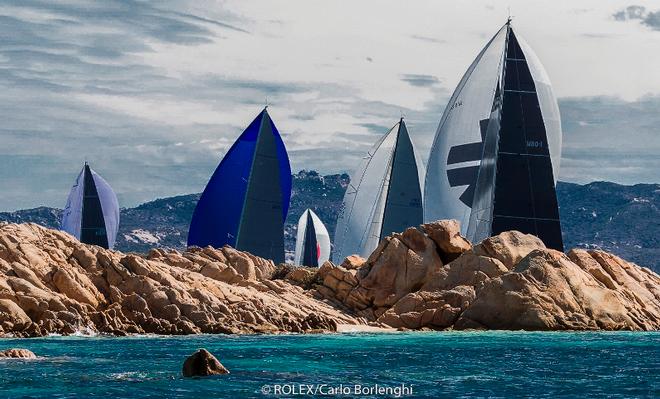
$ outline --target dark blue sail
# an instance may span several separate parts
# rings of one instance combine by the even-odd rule
[[[290,200],[292,180],[288,156],[280,135],[265,108],[247,128],[229,150],[210,179],[195,209],[189,231],[188,246],[207,246],[220,247],[227,245],[279,262],[284,262],[283,224],[287,214]]]

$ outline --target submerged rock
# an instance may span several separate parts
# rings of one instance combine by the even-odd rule
[[[32,352],[26,349],[13,348],[11,349],[7,349],[3,351],[0,351],[0,358],[11,358],[32,359],[36,359],[36,355]]]
[[[218,359],[205,349],[199,349],[185,360],[182,369],[182,373],[184,377],[204,376],[229,374],[229,371],[217,360]]]

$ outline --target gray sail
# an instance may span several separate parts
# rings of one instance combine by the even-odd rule
[[[419,171],[414,149],[405,124],[401,119],[397,137],[397,141],[393,155],[389,183],[380,235],[381,240],[394,232],[400,232],[407,227],[419,225],[423,220],[422,194],[421,189],[422,185],[419,180]]]
[[[371,149],[358,170],[353,176],[344,198],[338,219],[334,238],[335,242],[334,259],[339,262],[348,256],[355,254],[365,257],[370,255],[383,237],[394,232],[400,232],[411,226],[418,226],[423,220],[423,212],[421,190],[423,179],[421,175],[424,169],[415,153],[414,147],[402,119],[384,136]]]

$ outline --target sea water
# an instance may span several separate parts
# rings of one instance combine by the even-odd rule
[[[0,339],[0,349],[16,347],[29,349],[40,357],[35,360],[0,360],[0,396],[64,398],[81,397],[126,398],[150,397],[159,398],[322,397],[580,397],[660,397],[660,333],[600,332],[564,333],[556,332],[415,332],[417,333],[228,336],[224,335],[206,335],[171,337],[156,336],[110,337],[53,337],[29,339]],[[199,348],[208,348],[232,373],[227,375],[190,379],[181,377],[181,367],[186,357]]]

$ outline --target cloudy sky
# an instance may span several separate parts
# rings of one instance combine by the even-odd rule
[[[128,1],[64,1],[0,0],[0,211],[45,205],[62,207],[75,177],[85,159],[114,186],[123,207],[160,197],[201,191],[224,152],[266,103],[289,149],[293,170],[314,168],[324,173],[351,172],[369,146],[404,114],[420,153],[425,159],[443,109],[457,82],[483,45],[505,21],[510,7],[516,29],[536,51],[552,79],[562,114],[564,145],[560,179],[582,183],[601,179],[629,184],[660,181],[660,6],[657,1],[616,1],[594,0],[555,2],[522,0],[490,1],[340,1],[293,0],[283,1]]]

